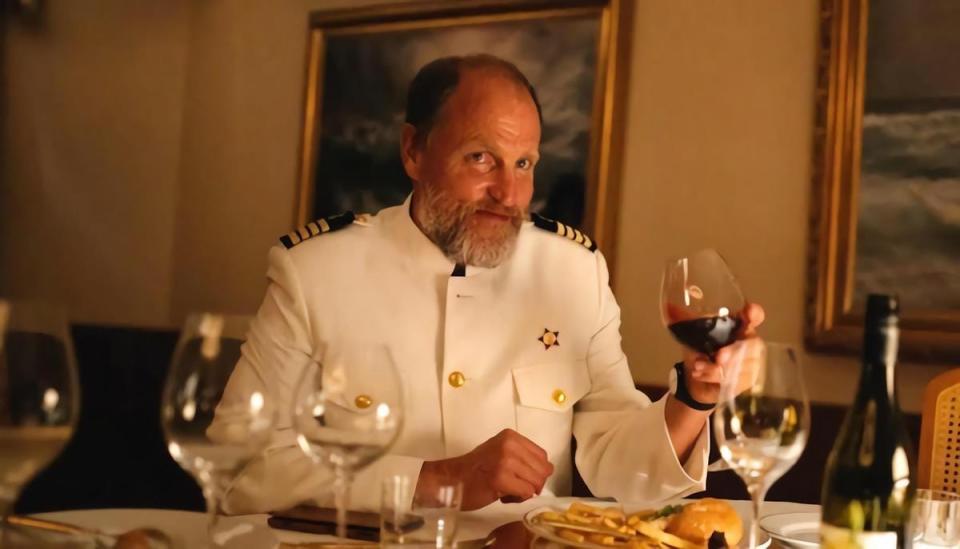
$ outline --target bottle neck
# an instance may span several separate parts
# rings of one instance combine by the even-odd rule
[[[896,324],[886,325],[868,324],[865,328],[860,385],[860,393],[861,397],[869,395],[876,397],[884,395],[892,405],[897,406],[895,376],[895,369],[898,345],[898,329]]]

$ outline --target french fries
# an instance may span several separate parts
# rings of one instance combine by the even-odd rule
[[[607,545],[611,546],[617,544],[616,538],[612,535],[600,534],[594,533],[596,534],[587,534],[586,539],[591,542],[600,545]]]
[[[674,535],[668,533],[648,522],[641,521],[637,524],[636,528],[639,533],[663,544],[678,549],[698,549],[698,546]]]
[[[580,543],[584,541],[585,537],[584,535],[576,531],[564,528],[557,528],[556,532],[558,536],[566,540],[575,542],[576,543]]]
[[[565,512],[546,511],[534,516],[533,521],[542,525],[553,528],[554,533],[563,540],[578,544],[586,542],[600,546],[621,547],[625,549],[700,549],[697,545],[664,531],[664,511],[671,513],[679,510],[679,506],[671,508],[643,510],[627,515],[621,509],[614,507],[596,507],[580,502],[573,502]]]

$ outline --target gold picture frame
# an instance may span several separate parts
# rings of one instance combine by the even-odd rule
[[[582,228],[590,235],[605,255],[612,273],[615,259],[617,222],[624,118],[622,113],[627,85],[630,23],[629,0],[447,0],[430,2],[416,2],[334,11],[319,11],[311,14],[307,58],[303,132],[300,159],[298,189],[294,211],[295,223],[301,225],[317,217],[318,173],[324,106],[324,88],[328,41],[342,36],[357,36],[492,23],[559,20],[581,17],[596,17],[599,23],[596,40],[596,60],[589,120],[589,151],[585,154]]]
[[[863,148],[869,2],[865,0],[821,0],[817,65],[813,176],[813,192],[811,204],[806,334],[807,347],[815,351],[854,353],[861,348],[863,316],[855,305],[858,226],[860,211],[861,176]],[[912,310],[905,307],[901,317],[900,356],[910,361],[955,362],[960,358],[960,310]]]

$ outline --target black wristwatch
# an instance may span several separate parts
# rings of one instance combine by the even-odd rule
[[[684,364],[682,361],[674,364],[669,374],[669,392],[680,402],[693,409],[700,411],[710,411],[714,409],[716,404],[703,403],[696,400],[690,395],[686,386],[684,371]]]

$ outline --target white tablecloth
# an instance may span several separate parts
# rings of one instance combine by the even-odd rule
[[[203,513],[185,511],[144,509],[102,509],[92,510],[51,512],[35,515],[44,518],[99,529],[113,534],[140,527],[151,527],[158,528],[171,535],[179,547],[191,548],[204,546],[205,540],[206,517]],[[332,537],[272,529],[267,524],[267,514],[221,517],[223,526],[236,534],[233,544],[239,547],[273,549],[279,547],[281,543],[301,543],[321,541],[335,541]],[[478,511],[461,513],[458,539],[464,540],[482,538],[499,525],[519,520],[526,511],[545,505],[567,506],[575,498],[536,498],[520,504],[504,505],[497,504]],[[765,502],[761,516],[790,512],[818,512],[819,506],[785,502]],[[748,524],[751,506],[748,501],[730,501]],[[642,508],[646,505],[624,503],[626,510]]]

